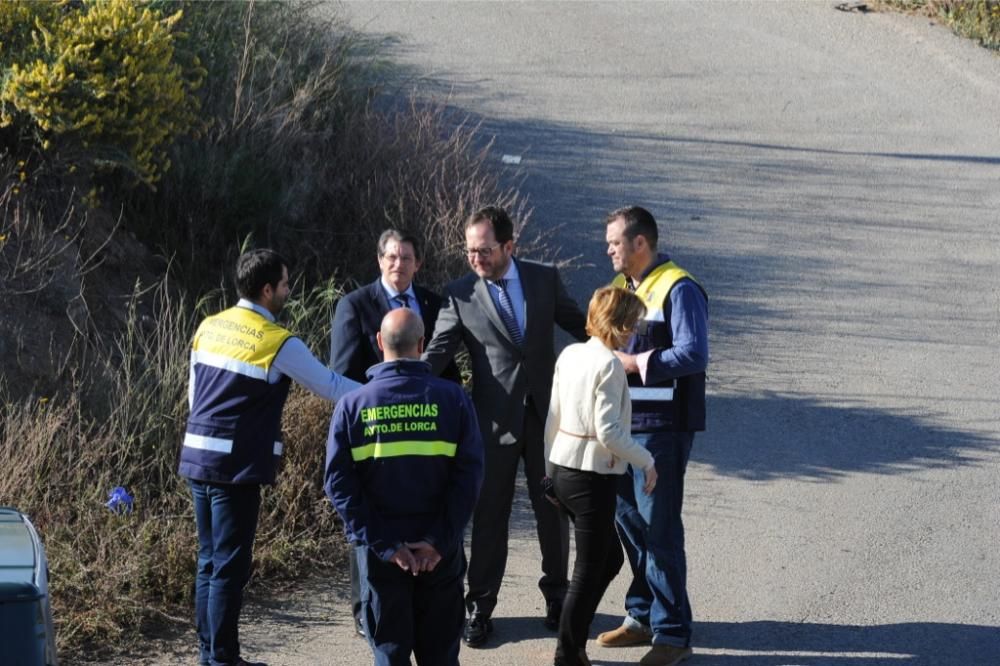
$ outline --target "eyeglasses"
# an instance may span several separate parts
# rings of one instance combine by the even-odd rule
[[[499,243],[491,246],[478,248],[466,248],[467,257],[472,258],[477,255],[480,259],[485,259],[491,256],[493,252],[496,248],[500,247]]]
[[[380,257],[389,263],[395,263],[397,260],[401,263],[410,263],[415,262],[416,258],[415,256],[411,255],[384,254]]]

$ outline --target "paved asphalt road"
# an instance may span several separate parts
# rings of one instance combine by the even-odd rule
[[[566,275],[579,303],[611,276],[602,241],[604,212],[629,202],[642,203],[658,216],[667,250],[706,284],[711,296],[710,423],[696,441],[687,481],[686,518],[692,602],[697,623],[691,664],[799,665],[1000,664],[1000,414],[1000,112],[1000,58],[919,17],[835,12],[833,2],[622,4],[348,4],[341,7],[357,28],[398,37],[396,56],[410,67],[404,86],[448,95],[451,107],[481,117],[500,154],[519,155],[534,210],[531,227],[585,266]],[[324,586],[297,594],[299,602],[254,604],[244,633],[246,655],[278,664],[371,664],[366,644],[352,637],[341,588]],[[540,624],[541,598],[535,588],[538,566],[529,511],[520,499],[509,570],[497,615],[497,648],[461,652],[465,666],[549,664],[555,640]],[[617,625],[627,576],[623,572],[601,605],[594,632]],[[592,649],[593,662],[605,666],[636,663],[643,650]]]

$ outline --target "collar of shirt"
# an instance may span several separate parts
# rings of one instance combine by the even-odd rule
[[[658,253],[656,258],[647,268],[638,279],[629,278],[636,287],[657,267],[671,260],[668,254],[662,253]]]
[[[410,302],[412,303],[417,301],[416,295],[411,282],[407,289],[402,292],[400,292],[391,287],[383,278],[380,278],[380,282],[383,288],[386,292],[390,300],[397,297],[401,293],[405,294],[410,297]]]
[[[268,310],[262,306],[242,297],[237,303],[237,307],[240,307],[253,310],[259,314],[265,317],[268,321],[272,322],[276,321],[274,315]]]
[[[430,375],[430,364],[419,359],[402,358],[391,361],[384,361],[370,367],[366,370],[366,376],[370,379],[374,379],[387,376],[406,375]]]
[[[515,259],[512,257],[507,270],[502,278],[508,281],[508,282],[515,281],[519,282],[519,274]],[[487,280],[487,283],[496,288],[496,282],[492,280]]]

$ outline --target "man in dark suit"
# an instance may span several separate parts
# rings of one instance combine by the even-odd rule
[[[422,262],[421,245],[414,236],[392,229],[382,232],[378,242],[377,257],[381,275],[378,279],[351,292],[335,303],[331,334],[330,367],[336,372],[361,383],[369,381],[365,371],[383,361],[383,355],[376,338],[385,314],[398,307],[407,307],[421,316],[426,331],[433,330],[441,305],[441,298],[433,292],[412,282]],[[365,635],[360,618],[361,606],[359,582],[356,557],[352,548],[350,556],[352,607],[357,633]],[[452,361],[440,373],[444,378],[460,381],[459,371]]]
[[[484,646],[492,629],[491,619],[507,561],[509,522],[519,461],[523,460],[542,556],[542,577],[538,583],[546,602],[545,626],[556,631],[567,585],[568,529],[566,517],[544,498],[541,484],[544,473],[543,429],[549,403],[555,359],[553,336],[555,324],[580,340],[586,339],[584,315],[568,295],[555,267],[514,258],[513,226],[507,212],[491,205],[472,214],[465,225],[466,251],[473,272],[447,286],[433,337],[422,357],[438,372],[445,368],[462,342],[468,350],[472,364],[473,398],[486,449],[484,481],[473,520],[466,606],[469,615],[463,640],[471,647]]]

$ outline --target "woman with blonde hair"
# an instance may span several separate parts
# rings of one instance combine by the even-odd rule
[[[573,519],[576,544],[576,559],[572,578],[564,601],[554,662],[555,666],[590,666],[585,647],[590,625],[602,596],[623,565],[624,557],[614,524],[617,484],[628,463],[645,474],[644,492],[651,494],[657,477],[652,456],[645,448],[632,440],[630,433],[631,407],[625,370],[613,351],[624,343],[646,311],[642,301],[630,291],[605,286],[594,293],[588,308],[587,332],[591,337],[589,341],[568,346],[557,359],[545,434],[546,466],[555,498]]]

